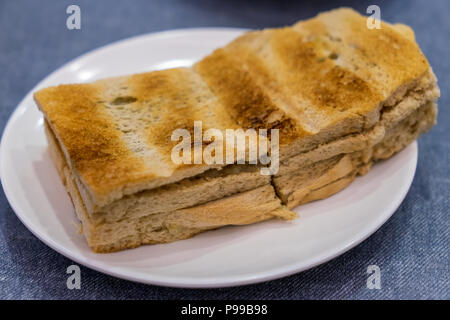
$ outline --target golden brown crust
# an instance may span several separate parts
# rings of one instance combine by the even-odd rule
[[[101,181],[103,189],[122,184],[130,180],[139,178],[139,174],[144,166],[143,162],[139,158],[132,154],[124,143],[111,118],[99,107],[102,88],[102,84],[81,84],[79,85],[62,85],[41,90],[35,94],[35,98],[48,120],[53,132],[57,134],[59,140],[63,142],[64,150],[70,160],[72,169],[80,174],[87,185],[93,188]]]
[[[331,50],[336,49],[336,54],[341,63],[350,68],[364,79],[374,81],[380,92],[385,97],[389,96],[398,87],[423,75],[429,69],[429,64],[415,41],[413,31],[405,25],[392,25],[381,21],[381,29],[368,29],[367,24],[367,18],[360,15],[352,9],[342,8],[321,14],[314,18],[294,25],[294,29],[303,34],[307,34],[311,41],[322,47]]]
[[[298,90],[306,101],[313,107],[323,111],[327,114],[332,115],[337,111],[344,111],[354,108],[371,108],[381,101],[382,97],[370,84],[359,77],[354,73],[336,64],[330,56],[338,53],[332,53],[328,56],[324,56],[320,49],[320,45],[313,41],[308,41],[292,28],[287,28],[272,31],[271,43],[274,53],[289,72],[286,80],[292,88]]]
[[[194,68],[202,77],[223,105],[227,106],[227,110],[232,119],[234,119],[239,127],[246,129],[250,128],[259,129],[280,129],[281,144],[287,143],[294,138],[306,135],[300,126],[283,112],[267,94],[261,84],[270,81],[270,75],[259,60],[256,54],[252,54],[243,48],[238,48],[237,52],[230,48],[226,48],[229,50],[219,49],[196,64]]]

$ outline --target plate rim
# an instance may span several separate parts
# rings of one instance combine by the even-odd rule
[[[199,32],[243,32],[249,29],[223,27],[185,28],[142,34],[119,40],[91,50],[65,63],[38,82],[20,101],[8,119],[3,131],[0,143],[0,180],[8,202],[15,214],[30,232],[52,249],[73,261],[96,271],[118,278],[139,283],[170,287],[187,288],[219,288],[246,285],[278,279],[310,269],[334,259],[358,245],[364,241],[378,230],[396,211],[408,193],[414,178],[417,167],[418,157],[418,145],[416,140],[406,148],[412,148],[412,171],[407,180],[403,185],[401,192],[391,201],[389,206],[381,215],[377,216],[376,222],[367,227],[362,229],[351,238],[355,239],[337,248],[332,248],[324,251],[313,259],[309,259],[272,269],[262,275],[249,276],[247,275],[233,276],[233,280],[222,279],[219,281],[208,278],[199,279],[178,277],[171,281],[168,276],[157,276],[157,280],[149,274],[145,277],[135,276],[127,272],[109,268],[107,264],[101,261],[93,260],[69,249],[50,238],[43,232],[34,226],[32,222],[28,220],[27,215],[20,207],[19,202],[8,188],[8,180],[3,173],[6,169],[3,150],[17,120],[27,108],[25,101],[32,97],[33,93],[42,86],[46,81],[71,65],[98,53],[116,46],[125,44],[129,42],[138,41],[148,38],[167,38]]]

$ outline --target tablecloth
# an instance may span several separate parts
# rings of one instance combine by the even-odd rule
[[[442,93],[439,103],[438,126],[419,139],[419,159],[415,179],[407,196],[392,218],[367,240],[343,255],[327,263],[307,271],[281,279],[253,285],[218,289],[176,289],[140,284],[114,278],[81,266],[81,289],[69,290],[66,285],[68,266],[74,263],[48,247],[29,232],[14,214],[2,191],[0,194],[0,299],[297,299],[450,299],[449,222],[450,170],[449,164],[450,132],[449,90],[450,86],[450,0],[420,1],[335,1],[203,0],[129,1],[1,0],[0,8],[0,128],[4,128],[10,115],[23,97],[41,79],[66,62],[88,51],[117,40],[140,34],[170,29],[192,27],[233,27],[256,28],[285,26],[314,15],[321,11],[347,5],[363,13],[370,4],[380,5],[382,20],[406,23],[414,28],[418,42],[429,60],[438,78]],[[66,9],[71,3],[81,7],[81,30],[68,30],[66,26]],[[377,265],[380,269],[381,289],[367,289],[368,265]]]

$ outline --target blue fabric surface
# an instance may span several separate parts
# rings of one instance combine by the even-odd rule
[[[219,289],[175,289],[138,284],[118,279],[81,267],[81,290],[68,290],[66,269],[73,262],[52,250],[32,235],[16,217],[2,191],[0,197],[0,299],[42,299],[103,299],[107,298],[128,299],[202,299],[207,298],[230,299],[392,299],[450,299],[449,222],[450,173],[449,141],[450,113],[449,109],[450,69],[450,0],[417,1],[376,1],[381,8],[382,20],[405,23],[413,27],[418,41],[437,75],[442,92],[438,124],[432,131],[419,139],[419,158],[417,172],[409,194],[392,218],[372,236],[360,245],[330,262],[300,274],[256,285]],[[0,126],[3,130],[9,116],[23,97],[37,82],[64,63],[90,50],[117,40],[140,34],[176,28],[214,26],[257,28],[283,26],[314,15],[321,11],[345,5],[353,7],[363,13],[371,1],[302,1],[234,0],[187,1],[183,0],[155,1],[67,1],[63,0],[29,1],[12,1],[0,0]],[[66,30],[66,9],[69,4],[78,4],[82,11],[82,31]],[[371,263],[381,267],[381,290],[366,289],[366,269]]]

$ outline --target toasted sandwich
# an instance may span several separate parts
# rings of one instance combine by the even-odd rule
[[[35,100],[45,119],[45,130],[52,159],[71,198],[89,246],[96,252],[111,252],[147,244],[164,243],[188,238],[200,232],[228,225],[244,225],[273,218],[292,219],[297,216],[290,209],[311,201],[325,198],[343,189],[359,175],[365,174],[376,161],[388,158],[402,149],[436,124],[438,89],[436,77],[415,40],[413,31],[407,26],[381,23],[381,29],[367,29],[366,18],[350,9],[337,9],[289,27],[248,32],[202,59],[191,68],[177,68],[106,79],[86,84],[59,85],[35,92]],[[279,134],[279,170],[269,175],[261,174],[260,168],[268,165],[247,162],[196,164],[175,163],[172,158],[172,151],[177,142],[171,138],[175,130],[180,128],[193,133],[195,121],[202,121],[202,130],[276,129]]]

